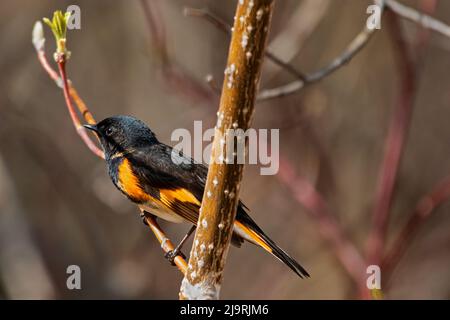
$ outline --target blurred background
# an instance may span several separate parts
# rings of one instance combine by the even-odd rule
[[[68,64],[69,77],[98,120],[117,114],[134,115],[149,124],[163,142],[174,145],[169,138],[175,128],[192,129],[194,120],[202,120],[204,129],[214,126],[219,97],[205,82],[205,76],[211,74],[220,87],[227,56],[229,37],[203,19],[183,16],[183,7],[205,8],[232,24],[236,1],[148,0],[154,18],[148,19],[141,1],[47,1],[16,0],[0,2],[0,299],[38,298],[87,299],[177,299],[182,274],[167,262],[154,236],[142,223],[137,210],[111,183],[103,163],[89,151],[76,134],[67,111],[62,93],[40,66],[31,42],[31,32],[34,22],[72,4],[81,7],[81,30],[69,31],[68,45],[73,55]],[[254,128],[280,128],[280,155],[323,194],[340,226],[361,253],[365,254],[379,172],[388,126],[401,89],[394,42],[384,18],[381,29],[351,62],[323,80],[287,97],[258,102],[253,123]],[[245,170],[241,198],[251,210],[251,215],[274,240],[310,271],[312,279],[300,280],[287,268],[261,250],[247,244],[230,250],[221,297],[227,299],[346,299],[359,297],[354,283],[318,230],[318,222],[296,201],[287,187],[275,176],[260,176],[258,165],[248,165]],[[389,247],[410,216],[420,198],[450,172],[450,125],[450,43],[448,38],[431,33],[420,54],[411,123],[394,193],[387,237]],[[339,55],[364,26],[370,1],[358,0],[276,0],[269,45],[271,51],[303,72],[314,72]],[[450,299],[450,205],[444,202],[422,225],[390,277],[384,297],[395,299]],[[269,88],[292,81],[293,77],[266,59],[260,89]],[[450,1],[401,1],[414,7],[434,7],[433,16],[450,23]],[[66,268],[73,263],[81,268],[81,290],[68,290]],[[405,41],[414,49],[419,27],[411,22],[400,20]],[[173,241],[178,242],[189,227],[160,222]],[[55,44],[46,26],[47,52],[50,61]],[[189,254],[190,244],[183,250]]]

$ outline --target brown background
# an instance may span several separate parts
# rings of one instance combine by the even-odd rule
[[[73,54],[68,66],[69,76],[98,120],[116,114],[130,114],[142,119],[158,134],[160,140],[170,144],[170,133],[176,128],[192,129],[194,120],[203,120],[204,128],[213,125],[218,100],[204,83],[204,76],[210,73],[221,83],[227,54],[228,38],[206,21],[182,16],[183,6],[205,7],[231,23],[236,1],[159,1],[171,61],[199,83],[211,99],[206,100],[163,77],[161,58],[149,31],[139,1],[0,1],[0,298],[63,298],[67,299],[114,298],[177,298],[182,275],[166,261],[154,237],[143,225],[134,206],[115,190],[105,170],[105,165],[91,154],[77,136],[70,121],[61,92],[41,69],[31,43],[31,30],[35,21],[71,4],[79,4],[82,12],[82,30],[69,33],[69,47]],[[342,225],[360,249],[364,249],[370,224],[375,185],[387,128],[399,87],[389,30],[382,23],[382,28],[350,64],[322,81],[292,96],[258,104],[254,120],[255,128],[280,128],[281,152],[324,193]],[[262,228],[311,272],[311,280],[301,280],[270,256],[250,245],[230,251],[221,298],[306,299],[342,299],[355,297],[355,291],[349,278],[317,231],[316,225],[274,176],[261,176],[257,165],[246,167],[241,196]],[[420,196],[450,171],[449,157],[450,79],[449,39],[433,34],[423,56],[412,124],[400,170],[388,235],[390,241],[406,220]],[[445,204],[424,224],[394,273],[386,298],[450,298],[450,229],[449,205]],[[315,71],[336,56],[361,29],[367,17],[366,9],[370,2],[357,0],[330,0],[319,24],[305,40],[293,38],[289,45],[299,46],[292,64],[306,72]],[[272,39],[286,31],[286,25],[303,1],[277,1],[271,34]],[[263,88],[285,83],[293,78],[266,62],[262,83]],[[72,264],[80,265],[82,272],[82,291],[69,291],[66,287],[66,267]],[[450,23],[450,1],[439,1],[435,16]],[[175,242],[188,226],[162,224]],[[407,41],[415,38],[417,26],[406,21],[403,25]],[[48,56],[55,47],[46,28]],[[273,52],[282,52],[284,48],[271,47]],[[414,7],[419,1],[405,1]]]

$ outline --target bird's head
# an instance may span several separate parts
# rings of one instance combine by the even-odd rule
[[[95,132],[98,136],[105,153],[106,159],[110,158],[119,153],[124,153],[131,152],[135,149],[157,143],[159,143],[155,135],[145,123],[131,116],[126,116],[120,115],[107,118],[103,120],[95,125],[84,125],[84,127]]]

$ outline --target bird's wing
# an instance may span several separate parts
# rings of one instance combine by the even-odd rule
[[[138,171],[136,173],[141,183],[141,187],[149,194],[156,198],[168,208],[175,213],[194,224],[197,224],[207,173],[206,167],[181,154],[164,144],[158,144],[137,152],[133,153],[134,168]],[[302,266],[271,240],[246,212],[246,207],[239,201],[232,240],[233,244],[240,246],[244,239],[258,245],[279,259],[301,277],[310,276]]]
[[[165,206],[180,215],[185,219],[195,224],[197,223],[200,206],[207,174],[207,168],[201,164],[196,163],[190,158],[183,155],[178,151],[173,149],[169,146],[162,144],[158,144],[133,152],[133,157],[130,158],[138,178],[141,183],[141,187],[146,193],[151,195],[158,200]]]
[[[179,151],[161,143],[135,152],[130,160],[135,162],[133,167],[138,168],[136,174],[142,182],[142,188],[149,194],[158,199],[166,206],[180,215],[185,219],[195,224],[197,223],[202,199],[208,171],[207,167],[184,155]],[[237,211],[237,219],[239,219],[247,207],[239,200],[239,206],[242,210]]]

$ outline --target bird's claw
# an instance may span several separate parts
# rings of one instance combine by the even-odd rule
[[[176,257],[179,256],[180,256],[184,259],[186,259],[186,257],[180,250],[174,249],[175,250],[171,250],[166,253],[165,253],[164,257],[171,263],[171,265],[175,266],[175,262],[174,262]]]
[[[145,226],[149,226],[148,222],[147,222],[145,213],[141,212],[140,215],[141,218],[143,223]]]

